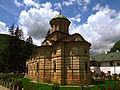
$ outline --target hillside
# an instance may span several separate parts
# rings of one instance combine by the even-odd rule
[[[116,52],[117,50],[120,51],[120,41],[118,41],[118,43],[117,41],[111,49],[111,52]]]
[[[37,46],[34,45],[29,43],[22,40],[17,39],[16,37],[3,34],[0,34],[0,72],[24,72],[25,70],[25,65],[26,61],[28,58],[32,53],[33,52],[34,52]]]

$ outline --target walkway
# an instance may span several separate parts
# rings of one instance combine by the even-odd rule
[[[11,90],[7,88],[2,86],[1,84],[0,86],[0,90]]]

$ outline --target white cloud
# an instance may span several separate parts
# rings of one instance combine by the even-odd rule
[[[89,10],[88,9],[86,5],[83,7],[83,11],[85,12]]]
[[[39,8],[39,4],[35,2],[32,0],[24,0],[23,3],[27,6],[33,6],[37,8]]]
[[[82,6],[89,4],[90,2],[90,0],[67,0],[69,1],[65,1],[64,0],[63,5],[68,6],[75,4],[79,5],[80,6],[84,5]]]
[[[70,21],[74,21],[79,22],[82,20],[80,18],[81,14],[78,14],[74,17],[70,18]]]
[[[55,10],[63,9],[62,8],[61,3],[56,3],[54,4]]]
[[[105,10],[109,9],[109,5],[104,6],[106,7],[100,6],[100,3],[97,3],[96,6],[95,6],[91,9],[96,10],[103,10],[104,9]]]
[[[0,21],[0,34],[8,34],[9,32],[8,31],[8,27],[6,27],[6,24],[4,22]]]
[[[68,0],[70,1],[65,1],[64,0],[63,5],[68,6],[73,5],[73,3],[77,0]]]
[[[46,2],[45,4],[41,4],[42,8],[47,9],[47,10],[51,9],[52,5],[50,2]]]
[[[119,31],[120,33],[120,11],[118,14],[115,10],[109,9],[102,9],[104,10],[99,10],[96,14],[89,16],[87,20],[87,23],[85,23],[79,26],[75,25],[72,21],[72,25],[70,27],[70,33],[74,33],[76,32],[81,34],[85,39],[91,43],[92,43],[92,52],[99,54],[97,53],[103,53],[104,51],[108,51],[112,47],[115,42],[119,40],[120,36]],[[111,18],[112,15],[115,18]]]
[[[23,32],[26,34],[26,38],[28,36],[32,36],[34,40],[34,43],[38,45],[40,45],[40,44],[43,40],[44,37],[45,39],[46,34],[50,27],[49,25],[49,21],[56,15],[60,12],[54,11],[51,9],[52,5],[51,3],[47,2],[45,4],[41,4],[41,6],[38,10],[38,8],[31,8],[27,11],[23,10],[20,14],[19,19],[19,23],[21,24],[20,28],[21,27],[23,28]]]
[[[23,6],[23,3],[18,2],[17,0],[14,0],[14,4],[15,3],[17,7]]]

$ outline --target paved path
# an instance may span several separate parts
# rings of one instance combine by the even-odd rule
[[[7,88],[2,86],[1,84],[0,86],[0,90],[11,90]]]

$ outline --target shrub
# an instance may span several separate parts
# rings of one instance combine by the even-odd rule
[[[102,71],[100,75],[101,79],[105,79],[105,73],[103,72]]]
[[[99,75],[97,72],[95,76],[96,78],[96,80],[99,76]]]
[[[59,84],[56,80],[54,83],[53,81],[53,85],[52,90],[59,90]]]
[[[14,80],[13,84],[16,86],[23,87],[22,80],[21,79],[17,79],[15,80]]]
[[[113,80],[117,80],[117,74],[113,74]]]
[[[107,80],[111,80],[112,78],[113,77],[109,74],[107,78],[109,79]]]

